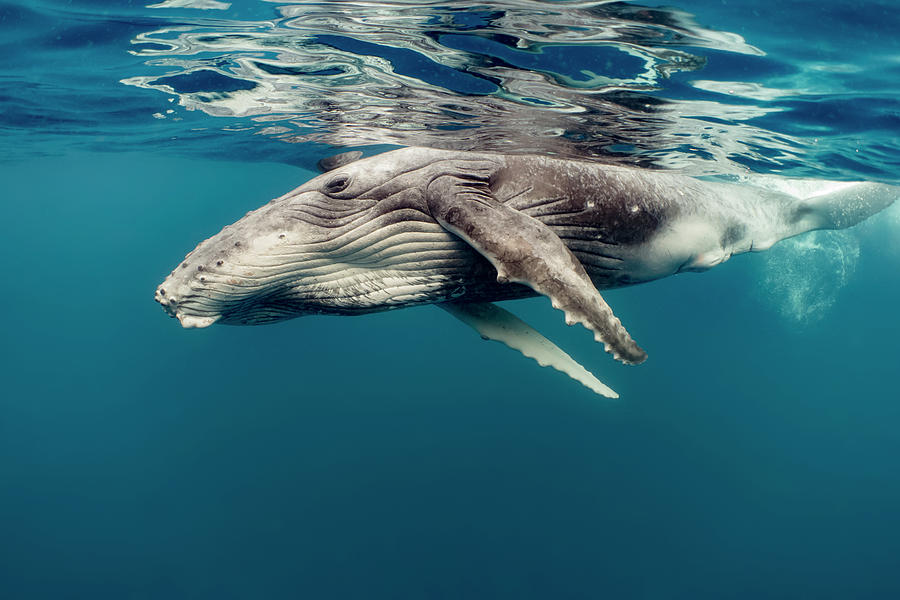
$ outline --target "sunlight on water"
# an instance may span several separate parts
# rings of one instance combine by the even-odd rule
[[[161,3],[148,5],[147,8],[187,8],[205,10],[226,10],[230,8],[231,4],[214,0],[165,0]]]
[[[723,87],[744,92],[725,99],[665,99],[654,94],[675,74],[703,70],[707,60],[697,51],[705,49],[763,60],[764,52],[736,34],[702,27],[686,12],[672,8],[651,8],[634,4],[596,2],[551,4],[523,0],[473,7],[467,2],[308,3],[277,6],[278,18],[255,21],[202,20],[190,25],[171,25],[134,37],[131,50],[155,72],[123,78],[122,83],[174,95],[182,109],[236,119],[245,130],[291,143],[317,141],[340,147],[388,144],[614,157],[634,163],[685,169],[698,173],[742,172],[749,164],[786,165],[801,160],[804,142],[749,124],[753,120],[784,109],[759,103],[776,99],[776,89],[754,99],[749,92],[758,84],[695,82],[696,89],[718,91]],[[179,114],[157,114],[157,118],[179,118]]]
[[[843,36],[831,39],[817,30],[803,31],[807,18],[790,17],[801,5],[783,5],[785,23],[773,22],[751,8],[699,2],[679,7],[652,7],[633,2],[509,0],[477,5],[456,1],[225,2],[218,0],[164,0],[140,6],[122,4],[100,11],[51,0],[9,10],[4,20],[15,33],[7,46],[7,99],[0,126],[12,134],[0,139],[0,155],[47,155],[53,144],[100,151],[110,147],[281,161],[310,167],[334,147],[363,147],[370,153],[395,145],[545,153],[681,170],[694,175],[765,173],[844,180],[863,179],[897,183],[900,166],[896,153],[897,91],[889,75],[898,68],[890,10],[823,14],[839,21]],[[62,27],[50,31],[43,24],[59,21]],[[24,39],[36,52],[21,53]]]

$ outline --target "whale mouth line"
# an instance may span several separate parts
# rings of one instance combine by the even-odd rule
[[[221,318],[221,315],[209,316],[199,316],[180,313],[174,315],[179,321],[184,329],[196,328],[206,328],[213,324]]]

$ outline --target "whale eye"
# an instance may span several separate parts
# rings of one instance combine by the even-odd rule
[[[346,174],[338,174],[325,183],[323,191],[328,194],[336,194],[345,190],[350,185],[350,177]]]

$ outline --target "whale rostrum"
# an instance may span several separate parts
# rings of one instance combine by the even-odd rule
[[[250,213],[197,246],[157,289],[156,300],[185,327],[205,327],[212,324],[262,324],[313,314],[354,315],[424,304],[439,305],[489,339],[497,340],[572,377],[600,395],[615,397],[615,393],[541,334],[504,309],[491,305],[494,301],[544,295],[565,315],[566,323],[584,325],[615,359],[633,365],[647,359],[598,290],[637,284],[681,272],[706,270],[742,252],[763,250],[782,239],[817,229],[836,229],[852,226],[893,203],[899,190],[883,184],[785,180],[758,175],[739,183],[704,181],[678,174],[545,156],[450,151],[409,147],[362,159],[357,151],[319,163],[324,173]]]

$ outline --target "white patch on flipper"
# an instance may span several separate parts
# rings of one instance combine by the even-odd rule
[[[809,324],[821,320],[836,301],[840,291],[849,280],[855,271],[860,249],[858,239],[851,233],[839,231],[817,231],[783,241],[762,256],[763,284],[759,290],[767,301],[777,306],[783,316],[795,322]]]
[[[604,384],[561,349],[529,325],[508,311],[490,303],[444,303],[437,305],[477,331],[482,337],[500,342],[534,360],[542,366],[549,366],[567,375],[600,395],[611,398],[619,398],[618,394]]]

